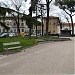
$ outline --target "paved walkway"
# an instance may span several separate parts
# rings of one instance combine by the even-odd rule
[[[75,48],[74,42],[74,38],[71,39],[73,39],[72,41],[56,42],[47,43],[41,44],[38,45],[29,49],[26,49],[26,52],[24,52],[13,54],[6,56],[7,55],[0,57],[0,75],[69,75],[67,74],[71,75],[74,75],[75,71],[74,70],[74,64],[75,66],[74,60],[75,62],[74,57],[74,49],[75,51],[74,46]]]

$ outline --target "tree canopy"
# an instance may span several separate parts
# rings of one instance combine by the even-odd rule
[[[2,17],[4,21],[5,20],[6,12],[11,13],[13,11],[15,10],[13,10],[8,8],[0,7],[0,20]],[[0,21],[0,25],[3,27],[4,27],[5,30],[6,28],[7,32],[10,28],[9,27],[5,25],[5,23]]]
[[[41,22],[37,21],[36,18],[34,18],[29,15],[24,15],[22,19],[25,19],[26,21],[27,26],[28,24],[28,28],[33,28],[33,24],[35,27],[36,23],[39,25],[41,25]]]
[[[74,16],[75,8],[75,0],[56,0],[57,3],[55,4],[58,4],[60,8],[64,10],[69,16],[71,20],[72,28],[72,36],[74,36],[74,29],[73,20],[72,16]]]
[[[40,25],[41,25],[41,22],[37,21],[36,18],[34,18],[29,15],[24,15],[22,19],[27,21],[26,22],[26,23],[29,29],[29,35],[31,38],[31,29],[33,29],[33,26]]]

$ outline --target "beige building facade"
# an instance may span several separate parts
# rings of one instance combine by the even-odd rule
[[[50,16],[49,19],[49,23],[48,32],[52,34],[56,34],[56,33],[60,34],[60,28],[59,21],[59,17]],[[46,32],[46,17],[44,17],[43,20],[43,26],[44,24],[43,28],[45,34]]]

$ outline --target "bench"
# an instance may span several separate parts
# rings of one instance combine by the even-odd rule
[[[11,50],[16,49],[20,49],[21,51],[22,45],[21,47],[20,42],[10,42],[8,43],[3,43],[3,54],[7,54],[8,56],[8,51]]]
[[[59,34],[48,34],[51,36],[58,36],[59,39]]]

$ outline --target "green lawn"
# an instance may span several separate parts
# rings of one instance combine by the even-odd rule
[[[15,37],[11,38],[0,38],[0,53],[3,52],[3,43],[6,42],[13,42],[20,41],[21,45],[23,48],[27,48],[33,46],[37,44],[36,38],[26,38],[18,37]]]
[[[3,43],[6,42],[14,42],[18,41],[22,44],[21,45],[24,49],[27,48],[28,48],[37,44],[38,43],[36,39],[44,39],[45,40],[49,38],[58,38],[56,37],[51,37],[51,36],[47,38],[44,36],[43,37],[41,36],[39,37],[34,37],[28,38],[30,37],[23,37],[25,38],[21,37],[15,37],[9,38],[11,37],[4,38],[0,38],[0,53],[3,52]]]

